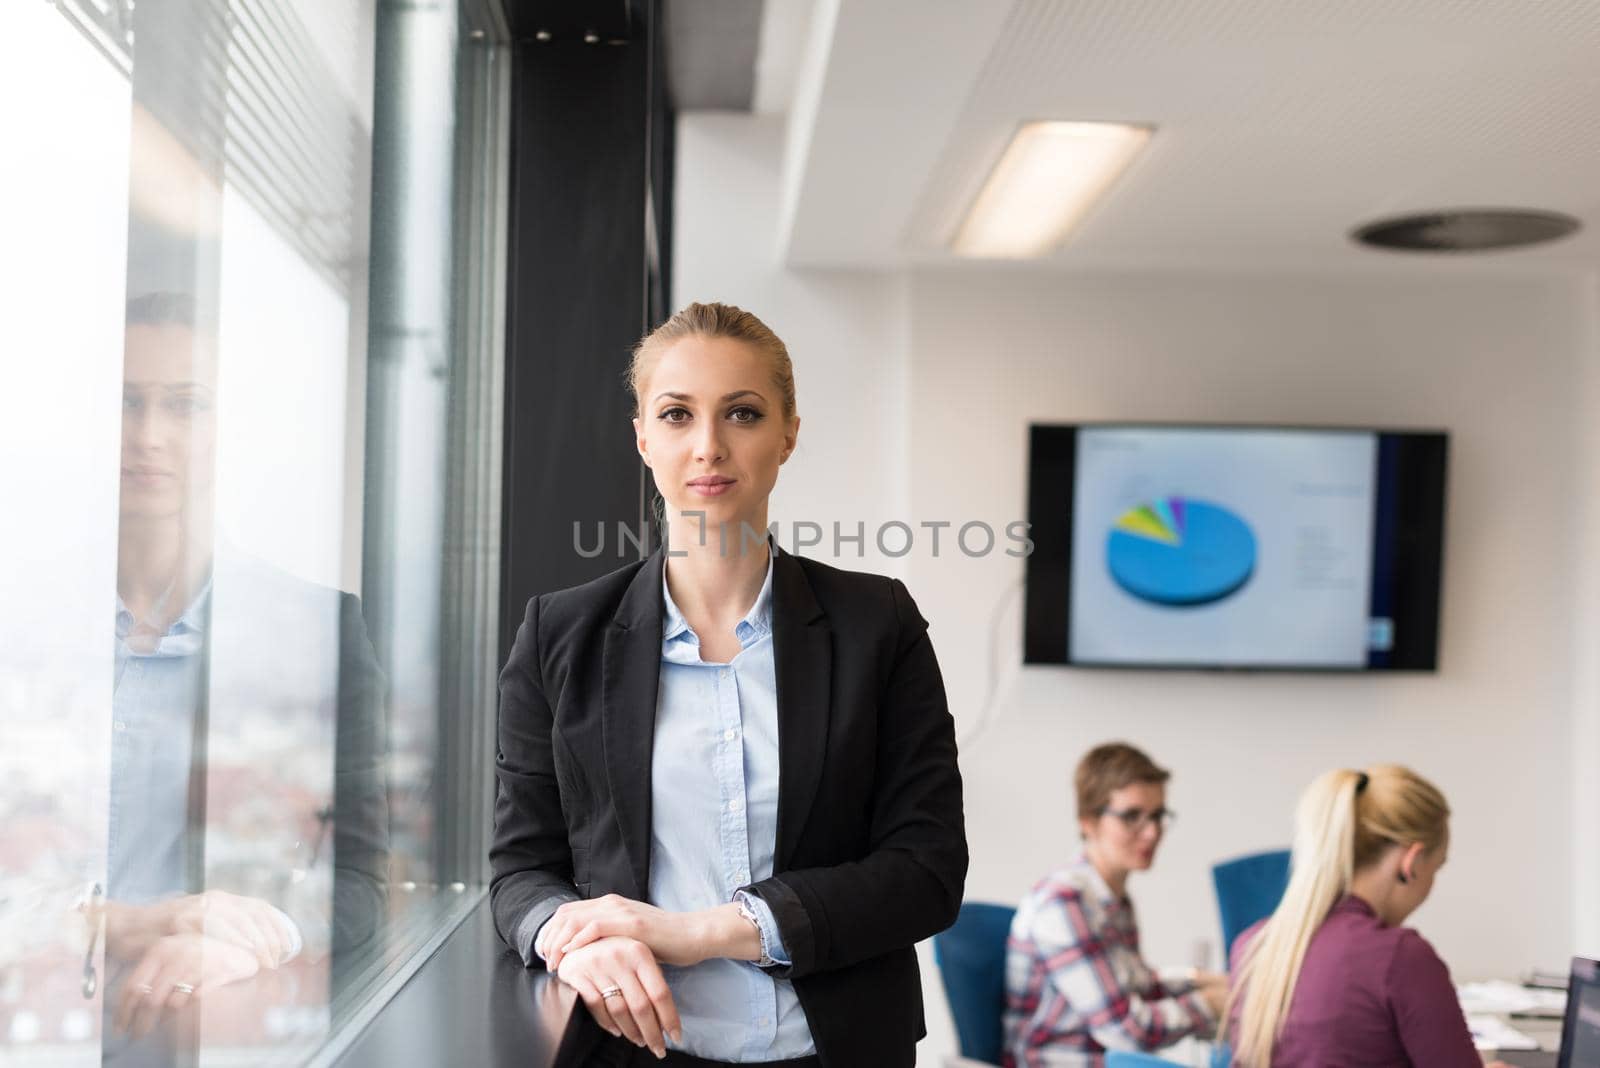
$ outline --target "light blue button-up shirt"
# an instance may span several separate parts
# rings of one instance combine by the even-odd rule
[[[193,723],[204,677],[202,669],[203,629],[210,588],[209,582],[190,606],[148,650],[136,652],[127,641],[134,619],[119,597],[117,603],[111,790],[108,832],[108,894],[113,900],[143,904],[186,892],[186,851]]]
[[[732,901],[738,888],[773,875],[779,780],[779,743],[771,603],[773,561],[770,554],[766,579],[752,608],[734,629],[742,649],[728,664],[706,663],[700,658],[700,641],[673,601],[663,576],[663,639],[652,769],[651,903],[669,911],[686,912],[712,908]],[[790,981],[773,978],[750,962],[718,958],[686,968],[662,966],[682,1021],[683,1042],[668,1044],[697,1056],[724,1061],[766,1061],[802,1057],[816,1052],[809,1026]],[[750,895],[741,895],[760,922],[766,951],[781,964],[789,961],[767,904]]]
[[[184,613],[154,643],[135,649],[129,638],[135,620],[119,596],[117,601],[108,847],[108,897],[128,904],[147,904],[201,889],[189,886],[188,857],[189,837],[200,829],[190,827],[189,801],[195,716],[205,685],[205,630],[208,620],[212,586],[209,580]],[[290,939],[287,961],[300,952],[303,937],[291,917],[272,906]]]
[[[162,635],[130,639],[135,619],[119,596],[116,602],[111,771],[108,822],[107,894],[111,900],[128,904],[149,905],[204,888],[190,884],[189,849],[201,829],[190,826],[191,774],[207,772],[193,767],[194,720],[201,701],[207,699],[206,632],[210,624],[212,584],[209,579],[181,616]],[[102,1024],[102,1063],[135,1068],[181,1063],[180,1040],[164,1026],[138,1039],[112,1027],[120,988],[138,961],[108,961]],[[285,962],[299,954],[304,942],[298,925],[276,906],[270,906],[290,940]]]
[[[108,845],[107,893],[111,900],[132,904],[148,904],[183,894],[188,888],[189,800],[194,719],[204,680],[202,653],[210,583],[163,635],[135,650],[127,640],[135,620],[119,596],[117,600]],[[177,1064],[174,1034],[162,1027],[139,1039],[113,1028],[113,1021],[121,986],[138,962],[108,960],[102,1024],[102,1063],[136,1067]]]

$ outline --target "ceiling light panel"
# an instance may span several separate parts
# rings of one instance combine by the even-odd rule
[[[1104,122],[1040,121],[1022,125],[993,169],[951,244],[957,254],[970,257],[1027,259],[1040,257],[1055,249],[1124,172],[1153,135],[1152,127]]]

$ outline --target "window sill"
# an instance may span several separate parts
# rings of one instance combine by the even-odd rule
[[[577,998],[543,969],[528,969],[498,938],[486,893],[466,906],[371,999],[369,1010],[351,1021],[310,1063],[318,1068],[389,1068],[396,1064],[464,1064],[528,1068],[552,1062]]]

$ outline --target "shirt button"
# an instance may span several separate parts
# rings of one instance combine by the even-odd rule
[[[726,680],[730,675],[730,671],[725,669],[719,672],[719,678]]]
[[[759,1025],[763,1028],[770,1026],[771,1022],[770,1018],[762,1017],[759,1021]]]
[[[742,810],[743,804],[740,799],[735,798],[727,803],[728,811],[736,813]]]
[[[748,882],[749,878],[749,873],[742,870],[735,873],[735,880],[741,884]]]
[[[737,736],[737,730],[730,728],[725,731],[724,736],[725,740],[730,741],[734,740]]]
[[[116,731],[124,731],[127,729],[127,725],[125,721],[118,719],[120,720],[115,720],[113,726]]]

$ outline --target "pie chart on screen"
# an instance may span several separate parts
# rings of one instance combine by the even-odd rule
[[[1107,540],[1107,563],[1112,578],[1121,589],[1140,600],[1167,607],[1193,607],[1217,602],[1234,594],[1248,582],[1256,565],[1256,539],[1247,522],[1219,504],[1171,495],[1127,510],[1116,520]]]

